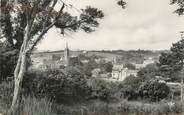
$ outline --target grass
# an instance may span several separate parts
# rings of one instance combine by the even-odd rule
[[[148,103],[138,102],[132,101],[132,102],[124,100],[122,102],[116,103],[108,103],[110,104],[101,101],[97,101],[97,100],[86,103],[85,103],[78,105],[74,105],[70,106],[53,104],[52,102],[45,98],[41,99],[37,99],[34,97],[30,97],[30,96],[26,98],[24,97],[22,98],[21,105],[19,109],[16,113],[15,115],[184,115],[184,114],[181,113],[184,112],[182,108],[181,103],[177,102],[174,103],[176,104],[169,104],[166,102],[152,103]],[[0,108],[1,110],[1,105]]]
[[[37,99],[34,97],[26,97],[28,98],[23,97],[21,103],[20,102],[20,107],[18,109],[13,115],[54,115],[52,109],[52,104],[49,100],[45,98],[41,99]],[[2,115],[8,115],[4,113],[7,113],[8,109],[9,108],[4,108],[3,107],[4,111],[0,111],[1,114],[1,112],[5,114]],[[0,108],[1,110],[1,106]]]
[[[52,103],[45,98],[41,99],[37,99],[34,97],[26,97],[28,98],[23,98],[22,101],[21,105],[22,103],[22,105],[20,113],[20,115],[53,115],[53,112],[51,106],[52,108]]]
[[[71,106],[59,106],[55,107],[56,110],[58,115],[183,115],[182,112],[183,109],[181,107],[181,103],[177,102],[173,105],[172,106],[166,102],[154,103],[149,103],[135,102],[126,101],[126,100],[119,103],[113,103],[109,104],[104,102],[99,101],[89,102],[91,103],[77,105]]]

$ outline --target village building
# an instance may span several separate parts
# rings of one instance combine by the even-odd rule
[[[114,65],[111,75],[113,76],[110,78],[116,81],[122,81],[127,77],[131,75],[136,76],[137,76],[137,74],[138,70],[131,70],[127,68],[124,68],[123,65]]]
[[[59,69],[63,67],[63,66],[67,67],[65,66],[69,66],[70,60],[70,51],[68,47],[68,44],[66,44],[66,47],[64,51],[63,52],[63,53],[58,52],[60,53],[55,52],[55,53],[50,52],[46,53],[48,52],[44,53],[37,53],[33,54],[31,58],[32,60],[32,65],[34,65],[30,68],[33,69],[45,70],[48,69]]]

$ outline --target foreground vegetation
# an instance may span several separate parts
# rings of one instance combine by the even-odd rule
[[[165,85],[153,80],[143,83],[138,89],[134,88],[140,84],[134,84],[137,82],[134,76],[131,76],[123,82],[117,83],[106,82],[102,80],[97,79],[93,79],[92,84],[88,85],[88,79],[80,74],[75,68],[71,68],[66,71],[70,71],[67,77],[59,71],[50,71],[27,73],[25,78],[23,84],[22,96],[19,108],[14,115],[161,115],[165,114],[170,115],[182,115],[183,110],[181,103],[175,100],[171,102],[167,91]],[[1,82],[0,85],[0,92],[2,92],[0,95],[0,113],[6,113],[11,104],[12,99],[13,95],[13,83],[11,79]],[[155,92],[150,84],[153,84],[153,86],[159,88],[155,90],[157,91],[164,92],[162,93],[156,92],[157,95],[153,95]],[[143,97],[139,97],[139,90]],[[146,91],[148,93],[141,93]],[[158,97],[159,98],[153,98]]]
[[[32,97],[28,96],[30,97],[23,97],[19,108],[16,112],[15,115],[183,115],[183,109],[181,103],[177,102],[171,103],[164,102],[154,103],[147,103],[132,101],[128,101],[124,100],[118,103],[108,103],[97,100],[95,101],[91,101],[87,103],[78,104],[67,106],[69,105],[60,105],[52,103],[52,102],[45,98],[39,99]],[[4,111],[0,110],[1,113],[6,112],[4,107]]]

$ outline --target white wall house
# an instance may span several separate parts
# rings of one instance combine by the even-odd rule
[[[114,80],[115,81],[122,81],[127,77],[131,75],[137,76],[137,74],[138,70],[130,70],[127,68],[123,68],[123,65],[116,65],[113,67],[112,74],[111,72],[112,77],[110,79]]]

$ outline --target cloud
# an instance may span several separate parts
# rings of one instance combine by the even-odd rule
[[[75,0],[74,5],[76,7],[81,8],[89,4],[92,6],[99,8],[103,10],[105,14],[105,18],[100,21],[100,26],[94,33],[88,34],[81,32],[70,34],[69,32],[68,36],[64,37],[55,29],[50,30],[45,39],[39,44],[38,49],[43,50],[62,50],[65,46],[65,42],[68,41],[71,49],[85,49],[89,50],[94,49],[96,50],[101,49],[122,49],[126,50],[133,49],[154,49],[152,50],[161,49],[169,49],[172,43],[179,40],[179,31],[184,30],[184,17],[179,17],[175,14],[172,13],[175,7],[169,5],[169,1],[167,0],[128,0],[128,7],[124,10],[117,6],[115,0]]]

